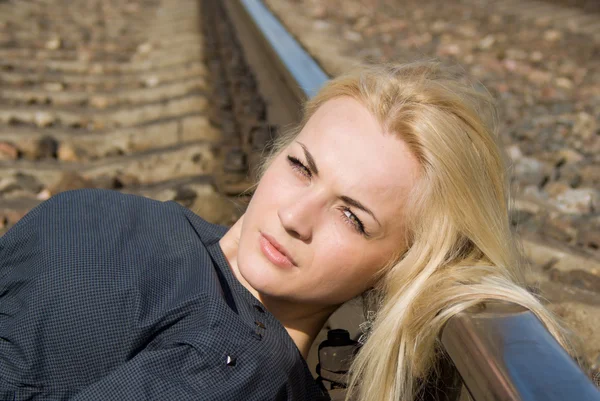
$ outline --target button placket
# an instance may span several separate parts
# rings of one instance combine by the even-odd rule
[[[263,307],[259,305],[253,305],[255,312],[255,320],[254,322],[255,326],[254,337],[259,340],[263,338],[266,332],[267,326],[263,323],[265,316],[265,311]]]

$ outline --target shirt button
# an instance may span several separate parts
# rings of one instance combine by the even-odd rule
[[[255,320],[255,325],[262,329],[266,329],[266,327],[262,322],[256,321]]]
[[[236,358],[230,355],[227,355],[226,360],[226,365],[229,366],[235,366],[236,364]]]
[[[265,312],[263,308],[264,307],[262,307],[258,305],[253,305],[255,309],[256,310],[261,313],[264,314]]]

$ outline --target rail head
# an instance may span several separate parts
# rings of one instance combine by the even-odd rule
[[[259,0],[226,0],[224,3],[238,33],[238,38],[245,50],[246,59],[252,68],[259,84],[259,89],[266,99],[270,118],[276,125],[283,126],[290,125],[298,122],[301,115],[301,106],[304,101],[313,97],[322,86],[329,78],[316,61],[312,58],[263,3]]]
[[[283,72],[288,75],[289,83],[302,99],[308,99],[314,96],[322,85],[330,78],[327,75],[314,60],[265,6],[261,0],[240,0],[240,3],[253,20],[257,22],[265,41],[268,42],[271,49],[276,60],[282,64]]]
[[[600,401],[600,393],[596,387],[552,336],[533,313],[515,304],[496,302],[490,302],[480,306],[474,307],[453,317],[446,325],[441,336],[442,343],[457,369],[470,393],[476,401],[562,401],[567,400],[580,401]]]

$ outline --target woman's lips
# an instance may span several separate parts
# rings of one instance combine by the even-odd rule
[[[280,245],[271,237],[265,234],[261,233],[259,242],[261,250],[266,257],[270,261],[274,264],[280,267],[285,268],[291,268],[295,265],[291,258],[287,256],[287,253],[284,248]]]

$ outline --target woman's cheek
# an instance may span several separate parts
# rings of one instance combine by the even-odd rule
[[[360,246],[357,240],[358,239],[358,235],[347,223],[343,221],[343,217],[341,212],[335,209],[329,211],[327,220],[333,229],[330,235],[332,242],[338,250],[352,251],[354,246]]]
[[[346,232],[348,229],[343,222],[328,218],[323,223],[329,226],[324,232],[322,239],[323,245],[323,250],[334,265],[338,265],[341,262],[345,264],[354,257],[354,252],[356,252],[356,247],[360,244],[355,244]]]
[[[271,175],[265,175],[261,180],[258,188],[254,196],[260,198],[260,203],[268,205],[271,207],[276,207],[279,201],[288,196],[290,191],[289,184],[283,177],[273,174]]]

